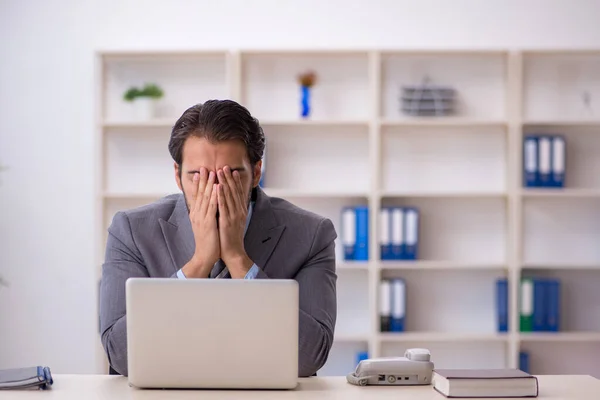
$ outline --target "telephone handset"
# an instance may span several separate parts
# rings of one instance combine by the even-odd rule
[[[369,359],[360,361],[354,372],[347,375],[347,381],[351,384],[363,386],[370,385],[426,385],[430,384],[434,366],[430,359],[430,354],[429,350],[420,348],[415,348],[406,350],[404,357],[389,357]]]

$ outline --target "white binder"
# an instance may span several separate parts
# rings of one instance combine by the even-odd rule
[[[391,235],[392,253],[391,258],[397,260],[404,259],[405,251],[404,217],[405,218],[403,209],[399,207],[394,207],[391,211]]]
[[[391,283],[388,279],[384,279],[380,281],[379,290],[379,302],[380,324],[380,331],[385,332],[390,331],[391,313]]]
[[[554,136],[552,139],[552,186],[557,187],[564,187],[565,169],[566,147],[566,143],[564,137],[560,136]]]
[[[540,136],[538,140],[539,154],[539,182],[540,186],[545,187],[551,186],[551,171],[552,167],[551,154],[551,147],[552,145],[550,136]]]
[[[354,260],[355,249],[356,245],[356,214],[353,208],[348,207],[342,210],[342,232],[341,236],[344,253],[344,260]]]

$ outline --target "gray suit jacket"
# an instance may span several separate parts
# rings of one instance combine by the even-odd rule
[[[282,199],[269,197],[257,187],[254,209],[245,238],[245,249],[249,256],[260,269],[256,279],[296,279],[299,284],[299,376],[310,376],[323,366],[328,357],[332,344],[336,319],[336,282],[334,242],[337,236],[331,220],[301,209]],[[189,261],[195,251],[195,242],[183,194],[173,194],[149,205],[116,214],[108,231],[108,237],[100,291],[100,324],[101,340],[111,366],[120,374],[127,375],[127,356],[125,282],[129,277],[174,277],[177,271]]]

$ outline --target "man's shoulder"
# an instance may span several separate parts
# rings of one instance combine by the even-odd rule
[[[121,210],[116,214],[126,218],[132,224],[138,225],[138,224],[146,222],[156,222],[161,219],[168,220],[173,213],[177,203],[182,199],[182,194],[170,194],[151,203],[132,208]]]
[[[298,206],[287,200],[281,198],[273,197],[270,200],[272,209],[277,219],[282,223],[290,227],[302,227],[302,230],[314,231],[319,228],[325,228],[334,230],[332,221],[327,217],[316,213],[307,209]]]

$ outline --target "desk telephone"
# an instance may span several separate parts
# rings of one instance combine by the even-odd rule
[[[387,357],[362,360],[357,366],[354,372],[347,375],[347,381],[352,384],[361,386],[372,385],[430,385],[434,366],[430,359],[430,353],[428,349],[414,348],[406,350],[404,357]]]

